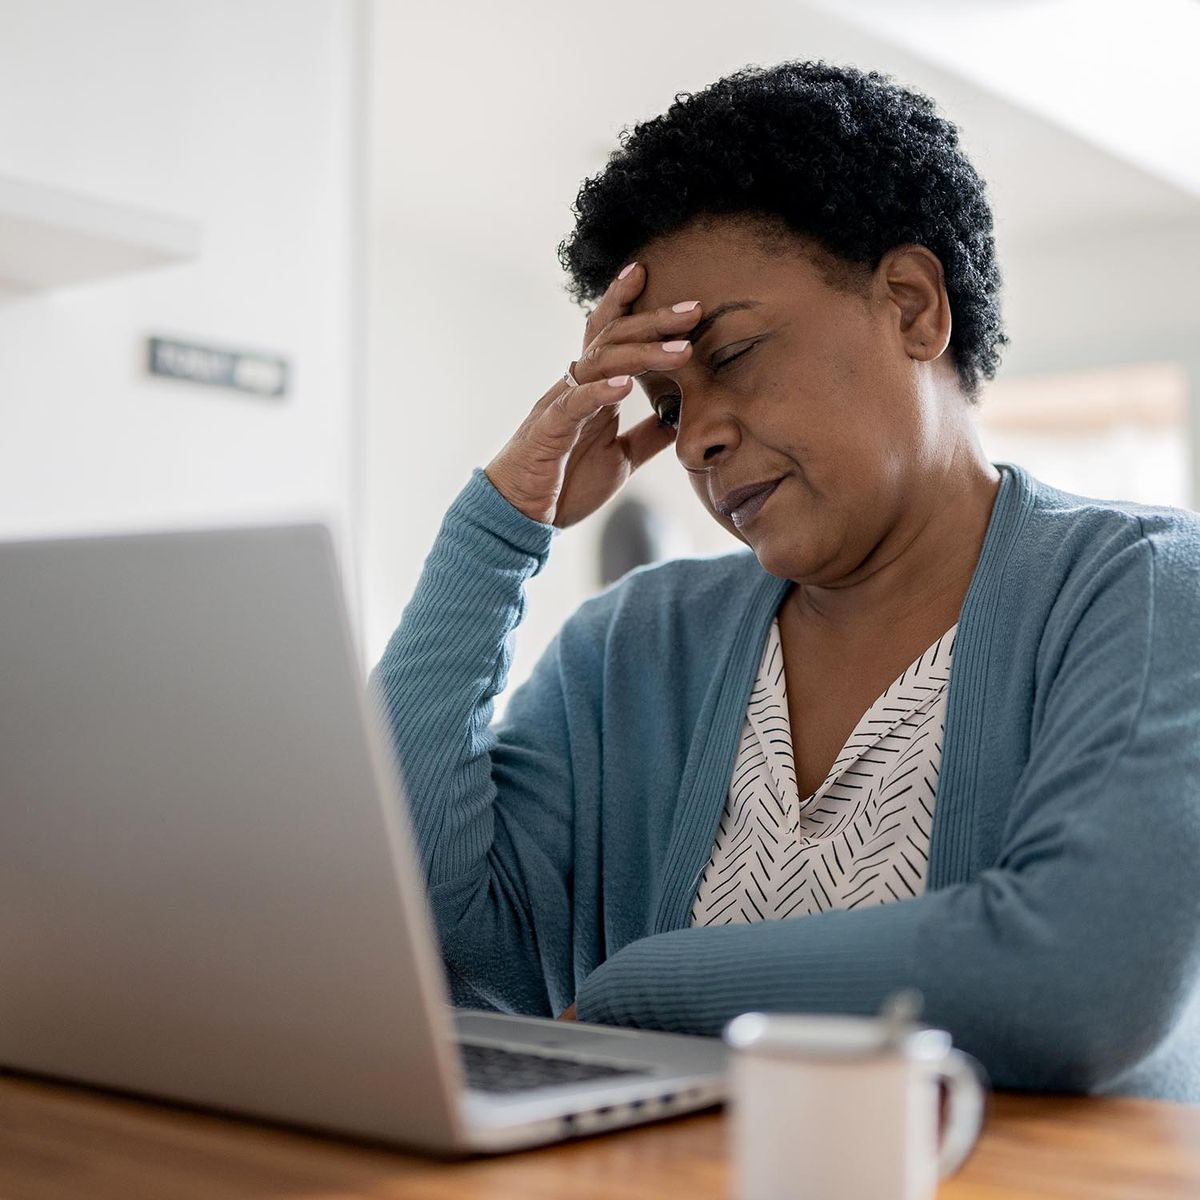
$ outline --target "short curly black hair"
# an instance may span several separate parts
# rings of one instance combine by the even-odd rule
[[[1006,338],[1002,323],[992,215],[983,181],[960,148],[958,127],[936,113],[933,101],[879,74],[817,61],[747,67],[694,94],[680,93],[666,113],[624,131],[604,170],[584,182],[575,201],[575,230],[558,248],[575,299],[584,305],[600,296],[618,270],[654,239],[677,231],[697,218],[728,216],[763,218],[811,240],[843,262],[874,268],[888,249],[913,242],[929,248],[942,263],[952,316],[951,351],[965,395],[976,400],[981,379],[993,379]]]

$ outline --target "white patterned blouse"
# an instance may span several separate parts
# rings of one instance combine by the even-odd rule
[[[798,796],[778,622],[773,621],[751,695],[722,816],[692,910],[692,925],[728,924],[791,917],[905,899],[923,892],[931,822],[941,761],[943,730],[956,625],[946,632],[877,699],[859,721],[818,790],[802,802]]]

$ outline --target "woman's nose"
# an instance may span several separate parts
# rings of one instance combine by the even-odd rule
[[[677,458],[685,469],[701,470],[712,466],[740,442],[740,431],[730,412],[717,397],[697,395],[693,392],[681,403],[674,446]]]

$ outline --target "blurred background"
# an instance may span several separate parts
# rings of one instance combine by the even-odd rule
[[[0,0],[0,537],[320,518],[334,529],[365,662],[377,658],[412,589],[443,512],[475,466],[485,464],[578,349],[583,314],[567,298],[556,254],[580,180],[601,168],[620,131],[736,67],[821,57],[883,71],[932,95],[962,130],[965,147],[991,187],[1012,346],[978,413],[988,451],[1070,491],[1200,507],[1200,20],[1198,0],[812,0],[569,3],[530,0],[416,3],[382,0]],[[549,567],[534,583],[512,671],[519,681],[567,614],[598,587],[606,511],[556,539]],[[700,509],[669,451],[635,477],[627,492],[645,505],[647,539],[659,554],[711,554],[736,546]]]

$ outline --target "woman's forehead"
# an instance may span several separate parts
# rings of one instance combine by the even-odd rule
[[[631,307],[633,312],[644,312],[685,300],[699,300],[706,310],[721,304],[749,299],[764,302],[783,291],[793,294],[804,289],[806,281],[818,281],[818,274],[797,239],[792,246],[780,245],[773,252],[760,231],[732,222],[713,223],[703,226],[693,226],[654,241],[643,249],[638,259],[646,270],[646,285]]]

